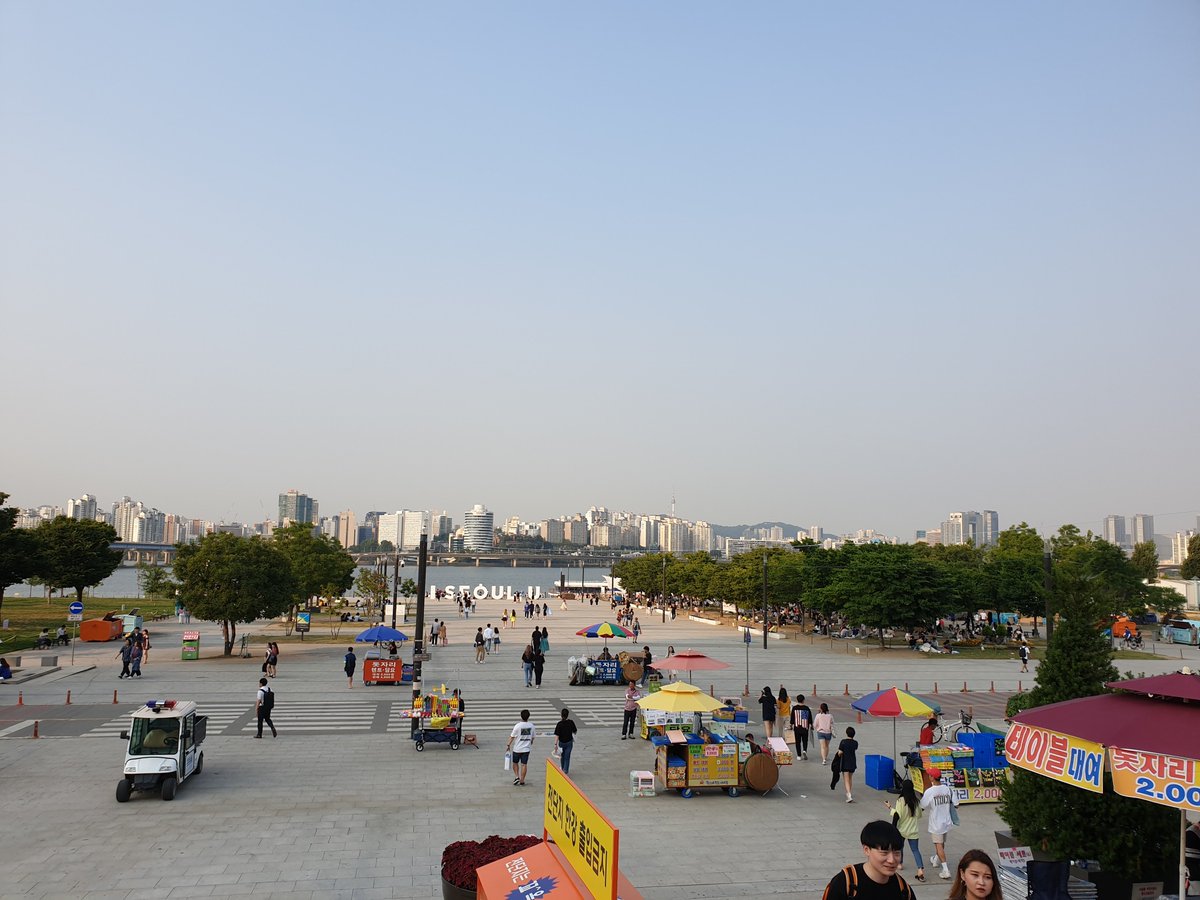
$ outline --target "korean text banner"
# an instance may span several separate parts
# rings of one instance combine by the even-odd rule
[[[1200,763],[1195,760],[1113,747],[1109,752],[1114,791],[1119,794],[1191,811],[1200,811]]]
[[[1096,792],[1103,792],[1104,747],[1100,744],[1021,723],[1012,723],[1005,740],[1005,753],[1010,765],[1022,768],[1071,785]]]
[[[619,832],[590,802],[553,761],[547,759],[544,822],[545,834],[554,841],[570,866],[595,900],[616,900]]]

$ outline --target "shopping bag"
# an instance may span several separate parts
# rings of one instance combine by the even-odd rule
[[[511,752],[506,752],[504,756],[504,760],[503,767],[505,771],[510,771],[512,766],[512,757]]]
[[[957,826],[961,825],[957,808],[955,804],[951,803],[950,806],[950,813],[952,824],[957,827]]]

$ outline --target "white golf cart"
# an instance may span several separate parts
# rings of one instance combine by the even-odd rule
[[[124,776],[115,789],[117,802],[126,802],[134,791],[159,791],[163,800],[174,799],[179,782],[202,772],[204,759],[203,748],[206,732],[207,717],[196,713],[197,705],[194,701],[153,700],[131,713],[131,726],[129,731],[122,732],[121,737],[128,741],[124,769]]]

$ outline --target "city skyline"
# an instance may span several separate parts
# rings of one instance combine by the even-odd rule
[[[842,533],[865,527],[904,537],[947,521],[947,511],[992,510],[1047,531],[1068,521],[1101,534],[1106,515],[1149,513],[1163,533],[1189,527],[1200,499],[1184,474],[1200,440],[1200,420],[1187,412],[1200,321],[1195,247],[1200,246],[1200,64],[1197,3],[841,4],[688,5],[519,5],[246,5],[221,0],[201,7],[5,4],[0,110],[14,126],[0,146],[0,307],[11,370],[0,390],[10,437],[0,445],[0,468],[17,505],[59,504],[85,490],[110,499],[127,495],[217,521],[262,521],[277,515],[276,490],[301,487],[327,510],[448,509],[458,518],[475,503],[530,519],[605,504],[715,522],[801,521]]]

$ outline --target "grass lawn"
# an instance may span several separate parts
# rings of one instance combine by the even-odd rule
[[[52,636],[60,624],[67,624],[69,633],[74,634],[74,628],[67,620],[69,605],[76,599],[72,593],[64,597],[55,597],[49,600],[38,597],[5,597],[0,619],[8,622],[8,629],[0,631],[0,649],[5,654],[33,647],[42,628],[47,628]],[[129,611],[137,607],[146,622],[156,617],[174,614],[174,602],[144,598],[86,598],[84,618],[97,618],[110,611]]]

